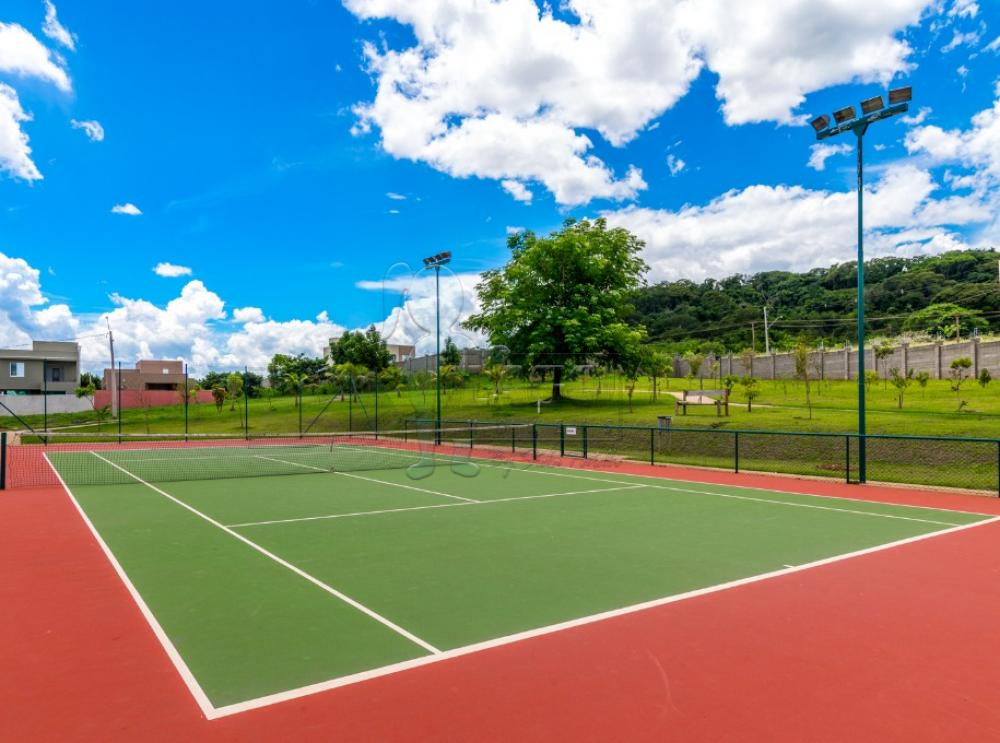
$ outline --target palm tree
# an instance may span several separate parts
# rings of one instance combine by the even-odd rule
[[[498,363],[491,363],[484,368],[484,373],[494,386],[494,400],[499,399],[502,392],[502,385],[504,380],[508,375],[508,370],[505,365]]]

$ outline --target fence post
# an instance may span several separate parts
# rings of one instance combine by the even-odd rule
[[[655,443],[656,429],[650,427],[650,464],[653,465],[655,464]]]
[[[404,437],[403,435],[404,442],[408,442],[408,425],[409,419],[404,418],[403,425],[403,429]]]
[[[565,457],[565,424],[560,423],[560,457]]]
[[[117,408],[118,443],[121,443],[123,411],[121,404],[121,376],[122,362],[119,360],[116,378],[116,386]]]
[[[0,490],[4,490],[6,487],[6,473],[7,451],[7,432],[0,432]]]
[[[377,368],[374,373],[374,422],[375,440],[378,440],[379,422],[379,412],[378,408],[379,396],[379,373]]]
[[[588,458],[588,426],[584,425],[582,428],[582,450],[583,458],[586,459]]]
[[[43,359],[42,369],[43,373],[43,430],[47,432],[49,428],[48,423],[48,392],[47,387],[48,377],[47,360]],[[43,438],[43,443],[47,445],[47,437]]]
[[[516,454],[516,428],[512,426],[511,429],[511,452]]]
[[[734,431],[734,471],[738,474],[740,470],[739,447],[739,431]]]
[[[537,441],[538,437],[537,432],[537,424],[532,423],[532,456],[533,460],[537,460]]]
[[[188,366],[185,362],[184,369],[184,427],[185,441],[188,441],[189,425],[189,381]]]
[[[470,433],[470,442],[469,447],[471,451],[474,447],[475,423],[474,419],[469,421]]]
[[[850,434],[845,435],[845,473],[846,483],[850,484],[851,480],[850,469],[851,466],[850,461]]]
[[[248,373],[248,369],[246,365],[243,377],[244,416],[244,426],[245,440],[249,441],[249,396]]]

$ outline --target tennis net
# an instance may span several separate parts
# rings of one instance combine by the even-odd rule
[[[468,474],[475,469],[470,459],[475,451],[492,456],[531,448],[531,424],[470,425],[400,431],[311,434],[277,434],[239,438],[228,435],[192,434],[112,434],[50,432],[29,436],[6,436],[7,487],[57,484],[60,480],[70,486],[127,484],[142,481],[150,483],[379,470],[406,469],[415,480],[429,475],[437,465],[447,465],[460,474]]]

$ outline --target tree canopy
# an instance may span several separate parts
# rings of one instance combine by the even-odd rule
[[[626,319],[633,313],[632,298],[643,283],[642,275],[648,268],[640,256],[644,243],[623,228],[609,228],[603,217],[594,221],[567,219],[562,229],[542,238],[529,231],[511,235],[507,244],[513,255],[504,267],[485,272],[477,290],[482,310],[466,320],[465,326],[485,333],[493,344],[506,346],[513,357],[521,359],[527,367],[543,365],[553,367],[552,399],[559,399],[563,369],[601,357],[612,359],[632,358],[646,334],[641,325],[629,324]]]
[[[391,365],[393,357],[386,344],[375,327],[371,325],[366,332],[356,331],[347,331],[341,337],[330,342],[331,358],[335,364],[342,364],[347,363],[366,368],[370,370],[381,371]]]

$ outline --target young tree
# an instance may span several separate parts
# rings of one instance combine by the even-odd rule
[[[462,359],[461,352],[450,336],[445,339],[444,349],[443,347],[441,357],[442,364],[449,365],[456,367],[460,367]]]
[[[635,350],[645,337],[645,329],[626,322],[633,310],[630,299],[643,283],[643,274],[648,268],[640,256],[644,243],[623,228],[609,228],[604,217],[593,221],[567,219],[562,229],[542,239],[529,231],[516,233],[507,240],[513,256],[504,267],[485,272],[477,290],[482,310],[465,321],[466,327],[486,333],[493,345],[504,345],[529,368],[538,365],[553,365],[552,400],[560,400],[563,368],[566,363],[583,364],[600,353],[615,359]]]
[[[747,400],[747,413],[752,412],[752,402],[760,395],[759,384],[759,380],[751,376],[747,375],[740,378],[740,383],[743,387],[745,396]]]
[[[811,391],[810,358],[811,349],[809,345],[805,340],[801,340],[796,346],[793,352],[793,356],[795,367],[795,376],[804,382],[806,402],[809,413],[809,419],[811,420],[813,416],[811,404]]]
[[[756,355],[753,349],[747,348],[742,351],[739,356],[743,370],[745,376],[753,376],[753,371],[755,355]]]
[[[885,342],[878,345],[873,346],[873,350],[875,365],[875,369],[876,375],[878,375],[879,369],[879,362],[888,358],[895,353],[895,346],[888,342]]]
[[[227,396],[230,401],[230,411],[234,410],[237,399],[241,398],[243,394],[244,384],[244,380],[242,375],[236,372],[232,372],[226,378],[226,386]]]
[[[657,399],[657,380],[662,377],[668,377],[673,373],[673,368],[668,356],[664,353],[651,349],[647,347],[645,353],[643,361],[643,367],[647,375],[650,377],[652,385],[652,399],[655,403]]]
[[[507,367],[503,364],[499,363],[490,363],[484,367],[484,373],[493,385],[493,399],[498,401],[502,393],[503,380],[507,377],[508,373]]]
[[[951,390],[955,392],[957,396],[960,395],[960,390],[964,382],[967,380],[969,372],[972,366],[972,360],[967,357],[960,357],[953,360],[950,365],[950,384]],[[960,410],[964,403],[960,402],[959,406]]]
[[[440,367],[442,394],[445,394],[449,386],[453,388],[460,386],[464,381],[464,375],[458,367],[450,364],[445,364]]]
[[[640,348],[635,351],[624,356],[619,361],[622,374],[625,380],[629,411],[629,413],[633,413],[633,396],[638,380],[642,374],[644,361],[647,355],[644,348]]]
[[[79,382],[81,387],[92,387],[96,390],[102,390],[102,380],[98,375],[87,372],[81,373]]]
[[[607,374],[607,369],[605,365],[601,363],[595,363],[592,368],[590,375],[596,382],[596,395],[599,396],[602,390],[602,385],[603,377]]]
[[[992,380],[992,376],[987,368],[983,368],[980,372],[977,380],[980,386],[984,389],[986,389]]]
[[[285,386],[286,390],[291,392],[294,396],[294,404],[296,408],[300,405],[303,388],[308,378],[304,372],[299,372],[292,371],[284,373],[282,381]]]
[[[914,377],[913,368],[909,369],[905,375],[901,374],[898,368],[894,367],[890,369],[890,380],[897,393],[898,408],[902,410],[903,406],[904,395],[907,389],[913,381]]]
[[[705,359],[704,354],[693,351],[689,351],[684,354],[684,360],[688,363],[689,371],[687,377],[691,385],[696,378],[699,378],[700,371]]]
[[[397,366],[391,365],[383,369],[379,376],[379,382],[382,389],[390,391],[396,391],[397,397],[401,397],[401,393],[400,389],[402,384],[403,377],[401,369]]]
[[[220,385],[216,385],[211,388],[211,391],[217,412],[221,413],[226,399],[227,393],[225,388]]]
[[[926,389],[928,385],[930,378],[930,374],[925,371],[921,371],[915,375],[915,379],[922,391],[923,396],[926,397]]]
[[[871,392],[872,387],[874,383],[878,381],[878,375],[876,371],[872,370],[866,370],[864,374],[864,384],[866,392]]]

